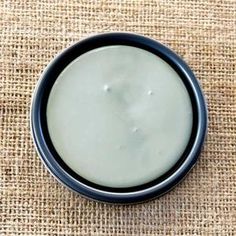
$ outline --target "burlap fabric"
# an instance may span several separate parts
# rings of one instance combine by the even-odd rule
[[[167,0],[153,1],[117,0],[81,1],[63,0],[0,0],[0,152],[0,235],[195,235],[236,235],[236,90],[236,0]],[[59,51],[93,32],[128,31],[144,34],[158,40],[172,48],[187,61],[202,84],[209,105],[209,129],[207,141],[199,162],[183,182],[171,192],[159,199],[142,204],[127,206],[108,205],[88,200],[73,193],[58,183],[47,171],[36,154],[29,131],[29,111],[32,92],[42,70]]]

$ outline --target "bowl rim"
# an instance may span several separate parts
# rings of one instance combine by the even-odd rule
[[[148,37],[137,34],[125,32],[114,32],[110,33],[102,33],[90,36],[74,44],[57,55],[48,65],[43,72],[35,88],[32,98],[30,112],[30,125],[32,137],[38,154],[49,171],[55,176],[57,180],[74,191],[83,195],[88,198],[104,202],[115,203],[129,203],[142,202],[162,195],[170,190],[182,180],[195,164],[201,151],[202,146],[206,137],[208,122],[207,105],[201,88],[194,74],[187,64],[174,52],[159,42]],[[41,114],[43,113],[41,107],[45,104],[46,90],[45,84],[52,72],[57,72],[55,76],[54,83],[58,75],[69,63],[82,54],[90,50],[100,47],[111,45],[127,45],[142,48],[157,55],[167,62],[176,72],[180,74],[189,93],[191,89],[190,98],[194,101],[195,111],[194,115],[198,118],[194,124],[196,128],[193,141],[186,156],[175,171],[168,176],[157,183],[142,189],[131,191],[115,191],[97,188],[96,186],[92,186],[87,182],[85,183],[71,175],[56,159],[45,137],[44,129],[45,124],[42,121]],[[46,92],[49,94],[51,89]]]

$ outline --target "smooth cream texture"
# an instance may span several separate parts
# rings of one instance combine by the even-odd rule
[[[190,137],[192,126],[192,111],[190,99],[186,89],[178,75],[168,64],[154,54],[138,48],[127,46],[107,46],[85,53],[69,64],[59,76],[53,87],[49,97],[47,108],[47,120],[50,137],[58,153],[67,165],[77,173],[88,180],[101,185],[113,187],[130,187],[146,183],[166,173],[178,160],[185,149]]]

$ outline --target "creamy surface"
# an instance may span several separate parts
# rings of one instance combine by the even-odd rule
[[[164,61],[152,53],[135,47],[118,45],[104,47],[85,53],[69,64],[59,76],[52,89],[49,98],[47,108],[47,118],[49,133],[54,146],[58,153],[66,164],[78,174],[88,180],[104,186],[115,187],[130,187],[146,183],[162,175],[175,165],[185,149],[190,137],[192,126],[192,111],[191,102],[187,91],[178,74]]]

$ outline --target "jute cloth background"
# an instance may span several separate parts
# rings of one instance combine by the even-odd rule
[[[60,0],[0,0],[0,7],[0,156],[0,235],[196,235],[236,235],[236,70],[236,0],[167,0],[154,1],[114,0],[84,1]],[[209,129],[207,141],[198,163],[185,180],[172,191],[159,199],[138,205],[125,206],[109,205],[88,200],[73,193],[58,183],[48,172],[36,154],[29,131],[29,110],[32,93],[40,74],[49,61],[64,48],[92,33],[111,31],[129,31],[143,34],[158,40],[172,48],[187,61],[202,84],[209,105]]]

